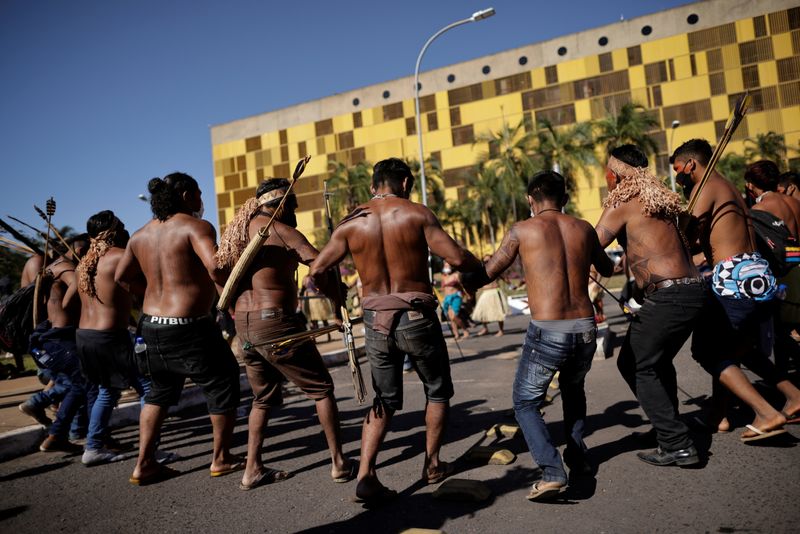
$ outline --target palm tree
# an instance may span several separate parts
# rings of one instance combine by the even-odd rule
[[[782,173],[786,168],[786,163],[788,148],[786,144],[784,135],[769,130],[770,132],[757,134],[755,138],[749,138],[745,139],[745,158],[750,162],[763,159],[770,160],[776,163]]]
[[[716,166],[716,170],[722,175],[734,184],[734,185],[740,192],[744,193],[744,175],[747,164],[747,158],[739,154],[734,153],[730,153],[720,158]]]
[[[637,103],[628,102],[624,104],[618,113],[611,114],[595,122],[595,126],[598,130],[595,139],[597,144],[604,145],[607,153],[616,147],[626,144],[633,144],[639,147],[647,156],[658,153],[658,145],[648,133],[661,126],[659,120],[643,106]]]
[[[477,174],[470,183],[470,189],[474,196],[478,211],[486,215],[487,223],[485,227],[489,232],[489,237],[492,250],[496,249],[495,233],[499,226],[516,222],[516,214],[508,209],[509,205],[514,206],[516,202],[514,195],[510,194],[493,168],[489,167],[484,164],[479,167]]]
[[[568,191],[572,192],[575,188],[575,174],[579,171],[588,177],[589,173],[588,166],[599,164],[595,154],[595,145],[592,133],[592,124],[588,122],[582,122],[559,128],[554,127],[548,120],[538,120],[532,151],[539,161],[541,168],[547,168],[556,170],[565,177]]]
[[[439,160],[428,157],[425,161],[425,171],[428,206],[436,213],[444,206],[445,200],[445,187]],[[405,162],[409,165],[414,176],[419,176],[420,167],[418,159],[412,158],[405,158]],[[420,183],[416,184],[417,197],[421,199],[420,187]]]
[[[372,165],[367,162],[360,162],[351,167],[347,167],[343,162],[329,161],[331,172],[328,181],[331,203],[331,214],[335,221],[339,220],[345,214],[351,211],[360,204],[368,201],[371,197],[370,187],[372,179],[371,175]]]
[[[477,136],[476,142],[485,142],[489,144],[490,152],[479,155],[479,163],[486,173],[493,172],[499,180],[496,186],[503,188],[507,194],[507,200],[510,205],[514,223],[518,220],[517,213],[518,205],[524,197],[526,178],[531,175],[535,166],[530,154],[530,145],[534,134],[526,132],[524,119],[512,128],[505,121],[499,131],[493,132],[486,132]]]

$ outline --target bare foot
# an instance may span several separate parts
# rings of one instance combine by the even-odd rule
[[[500,337],[504,335],[504,331],[500,330],[493,336],[496,337]]]
[[[488,334],[488,329],[486,328],[482,328],[476,333],[476,337],[479,337]]]
[[[355,478],[358,470],[358,464],[355,460],[350,460],[345,462],[340,466],[333,466],[331,470],[331,476],[334,482],[340,483],[347,482]]]
[[[251,476],[246,471],[239,486],[240,490],[247,491],[255,488],[259,486],[281,481],[292,477],[291,473],[264,467]]]
[[[791,401],[787,399],[787,401],[781,411],[788,418],[794,418],[800,415],[800,401]]]
[[[786,424],[786,418],[778,411],[777,415],[769,419],[761,418],[757,416],[751,425],[763,432],[767,432],[781,428]],[[753,437],[758,434],[748,429],[742,436],[744,438]]]
[[[442,481],[454,472],[454,466],[449,463],[440,461],[435,465],[428,465],[423,470],[422,479],[428,484],[435,484]]]
[[[469,337],[470,336],[469,332],[465,330],[461,337],[461,339],[465,339]]]
[[[722,433],[726,433],[730,431],[731,427],[731,425],[727,417],[724,417],[718,422],[717,427],[717,432]]]

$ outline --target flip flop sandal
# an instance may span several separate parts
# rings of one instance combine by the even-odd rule
[[[396,498],[399,493],[384,486],[382,486],[380,490],[374,495],[367,497],[362,497],[356,496],[353,500],[353,502],[363,504],[368,507],[383,504]]]
[[[744,434],[739,438],[743,442],[748,442],[761,440],[773,437],[787,432],[783,427],[770,430],[761,430],[752,425],[747,424],[746,428],[756,434],[753,436],[745,436]]]
[[[164,481],[177,476],[182,473],[169,467],[158,464],[160,466],[159,470],[151,475],[144,477],[129,477],[129,483],[136,486],[145,486]]]
[[[270,484],[291,478],[292,474],[288,472],[272,469],[266,469],[265,471],[261,472],[255,480],[249,484],[240,484],[239,489],[243,491],[248,491],[257,488],[257,487]]]
[[[356,477],[358,470],[358,462],[351,460],[350,463],[350,470],[346,475],[334,478],[333,479],[333,483],[344,483],[348,482],[352,480]]]
[[[227,468],[223,470],[217,471],[210,471],[210,477],[219,477],[227,475],[240,470],[244,469],[245,465],[245,462],[240,460],[233,463]]]
[[[566,485],[555,487],[551,487],[539,488],[539,481],[533,484],[530,493],[525,497],[531,501],[541,501],[551,499],[566,489]]]
[[[429,485],[437,484],[454,473],[455,469],[452,463],[445,462],[440,462],[440,464],[443,468],[441,471],[432,476],[428,476],[425,472],[423,475],[422,479]]]

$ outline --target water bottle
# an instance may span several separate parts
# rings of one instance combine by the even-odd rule
[[[147,346],[142,336],[137,336],[135,340],[134,348],[134,352],[138,355],[142,354],[147,350]]]
[[[780,284],[778,287],[776,294],[776,298],[779,300],[785,300],[787,292],[788,286],[784,284]]]
[[[42,349],[33,348],[31,350],[31,354],[34,359],[38,364],[39,366],[43,367],[47,367],[47,364],[51,359],[50,355],[46,351]]]

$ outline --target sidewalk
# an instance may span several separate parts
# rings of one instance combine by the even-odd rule
[[[0,381],[0,461],[4,461],[36,451],[40,443],[47,435],[46,429],[21,412],[17,406],[42,389],[42,385],[36,376],[24,377]],[[347,355],[340,332],[333,332],[329,342],[326,336],[317,337],[317,347],[327,367],[341,365],[347,362]],[[127,390],[123,395],[111,418],[112,427],[134,424],[138,422],[140,408],[138,396],[133,390]],[[199,388],[188,380],[178,405],[170,408],[170,413],[180,412],[205,403],[205,399]],[[364,356],[363,326],[356,325],[354,329],[356,349],[359,357]],[[242,364],[240,378],[242,398],[251,393]]]

